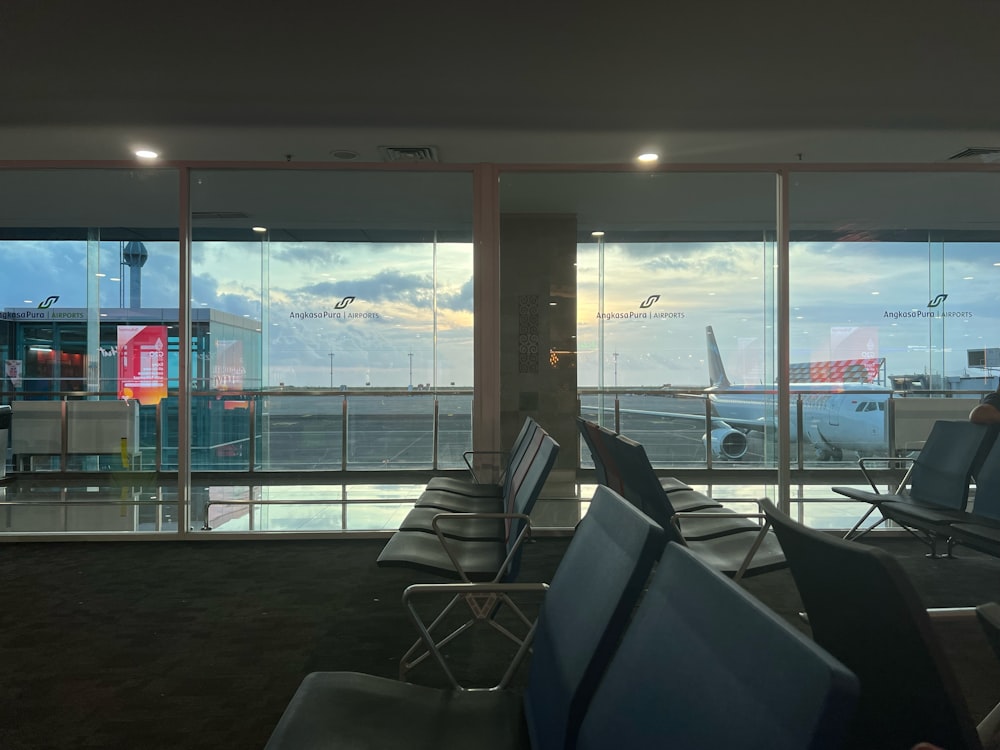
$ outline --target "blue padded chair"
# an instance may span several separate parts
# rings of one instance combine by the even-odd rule
[[[431,534],[440,533],[447,538],[470,541],[505,541],[507,532],[506,514],[514,513],[519,502],[523,503],[524,484],[527,480],[538,481],[540,464],[536,462],[540,452],[548,452],[551,439],[545,431],[536,424],[519,450],[518,459],[512,463],[501,497],[493,498],[464,496],[442,491],[425,491],[400,523],[399,530],[403,532],[417,531]],[[449,517],[448,521],[435,525],[435,518],[445,513],[464,514],[460,517]],[[545,477],[539,477],[544,484]]]
[[[923,741],[950,750],[981,750],[981,744],[960,687],[935,634],[928,613],[899,562],[883,550],[854,541],[842,540],[795,522],[766,499],[760,502],[782,544],[816,642],[852,670],[861,682],[860,702],[847,748],[871,750],[908,749]]]
[[[785,566],[784,557],[777,540],[768,530],[762,516],[755,520],[752,514],[736,513],[720,505],[693,511],[677,512],[672,500],[677,493],[666,491],[650,462],[642,444],[618,434],[610,447],[617,465],[621,468],[624,479],[623,496],[665,527],[672,540],[689,548],[711,567],[737,579],[772,571]],[[691,490],[687,494],[701,494]]]
[[[671,542],[666,549],[638,611],[595,694],[580,730],[578,750],[645,750],[649,748],[797,750],[839,749],[848,729],[857,697],[857,680],[843,665],[733,582],[707,566],[689,550]]]
[[[581,520],[552,580],[537,619],[527,688],[523,695],[511,690],[457,690],[425,687],[363,674],[335,672],[312,673],[305,678],[282,716],[265,749],[292,750],[326,747],[359,750],[412,750],[416,748],[506,750],[524,748],[563,750],[572,746],[572,736],[580,724],[599,679],[616,646],[664,544],[663,530],[607,488],[598,488],[587,515]],[[514,584],[471,584],[481,590],[506,590]],[[466,588],[469,584],[439,584],[444,587]]]
[[[499,482],[481,482],[476,474],[473,462],[476,455],[484,451],[466,451],[463,456],[472,478],[448,477],[434,477],[426,484],[425,491],[430,493],[429,497],[439,493],[438,502],[447,504],[447,509],[459,511],[486,510],[497,509],[488,502],[505,496],[512,476],[522,458],[529,441],[539,426],[533,418],[526,417],[519,433],[512,444],[505,467]],[[467,501],[449,496],[454,495],[483,500],[479,503],[475,500]],[[485,503],[488,507],[481,507]]]
[[[938,533],[949,537],[949,553],[955,542],[995,556],[1000,556],[1000,441],[996,441],[975,474],[976,487],[974,501],[970,511],[954,511],[937,515],[931,520],[940,524],[936,529]]]
[[[880,493],[865,467],[873,460],[862,458],[859,463],[872,488],[871,492],[843,486],[832,487],[834,492],[865,503],[871,506],[846,535],[844,539],[857,538],[890,518],[896,521],[930,547],[931,555],[936,557],[936,542],[940,535],[938,527],[941,512],[965,511],[968,499],[971,477],[983,460],[996,433],[989,426],[970,423],[966,421],[938,420],[933,426],[920,452],[912,458],[893,458],[894,462],[911,461],[911,465],[902,483],[893,493]],[[881,513],[881,519],[863,529],[862,524],[876,509]],[[884,462],[890,459],[875,459]]]
[[[560,445],[540,427],[532,439],[538,444],[529,464],[524,460],[512,480],[508,507],[500,512],[484,513],[466,513],[438,511],[432,515],[432,534],[421,530],[401,530],[392,535],[376,560],[380,567],[404,567],[461,581],[509,581],[517,578],[521,548],[530,527],[528,518],[556,459]],[[502,532],[489,538],[456,538],[446,532],[461,525],[480,521],[502,525]]]

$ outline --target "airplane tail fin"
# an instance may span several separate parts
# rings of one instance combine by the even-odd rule
[[[711,386],[718,388],[728,388],[731,384],[726,374],[721,355],[714,333],[712,326],[706,326],[707,344],[707,348],[710,382]]]

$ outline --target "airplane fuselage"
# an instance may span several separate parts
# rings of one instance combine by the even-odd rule
[[[801,400],[802,414],[801,424],[805,439],[815,446],[818,456],[826,458],[839,458],[845,449],[868,454],[886,449],[886,404],[891,394],[890,389],[868,384],[807,383],[790,386],[790,440],[799,440],[798,404]],[[729,386],[724,389],[712,388],[707,391],[714,412],[721,422],[738,429],[772,431],[777,429],[776,413],[778,401],[778,391],[760,386]]]

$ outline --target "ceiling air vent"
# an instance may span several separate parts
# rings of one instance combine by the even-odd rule
[[[1000,147],[969,147],[949,157],[948,160],[955,160],[976,159],[985,162],[993,162],[1000,161]]]
[[[424,161],[435,162],[439,161],[438,157],[437,148],[433,146],[418,146],[414,147],[400,146],[379,146],[379,150],[385,162],[422,162]]]

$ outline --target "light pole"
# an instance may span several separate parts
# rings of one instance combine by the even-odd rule
[[[334,385],[333,367],[333,363],[334,353],[330,351],[329,355],[330,359],[330,388],[333,389]]]
[[[409,361],[409,389],[412,390],[413,386],[413,352],[408,353]]]
[[[604,264],[605,260],[604,231],[597,230],[590,233],[598,242],[598,290],[599,294],[598,301],[598,400],[598,413],[597,422],[600,426],[605,424],[605,417],[604,410],[605,406],[604,379],[604,331],[605,327],[604,314]]]

